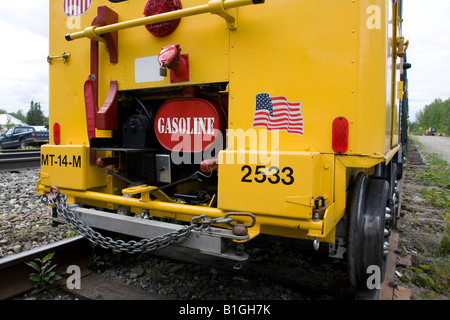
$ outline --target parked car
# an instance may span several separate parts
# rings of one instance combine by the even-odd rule
[[[29,126],[18,126],[9,129],[4,136],[0,137],[0,149],[15,148],[19,147],[23,149],[27,146],[39,146],[48,143],[49,139],[49,131],[36,131],[33,127]]]

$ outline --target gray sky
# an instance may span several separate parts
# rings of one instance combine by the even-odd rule
[[[48,0],[21,0],[19,1],[2,1],[2,6],[0,10],[0,43],[2,44],[0,52],[0,108],[10,112],[17,112],[20,108],[25,114],[29,109],[31,100],[40,102],[45,115],[48,115],[48,64],[46,60],[48,53]]]
[[[22,0],[18,1],[3,1],[0,13],[0,42],[2,46],[0,53],[0,108],[12,113],[21,109],[25,114],[28,110],[31,100],[40,102],[45,115],[48,115],[48,65],[46,59],[48,52],[48,0]],[[404,0],[404,27],[403,32],[406,38],[410,40],[410,45],[408,51],[408,60],[414,66],[409,72],[410,110],[410,118],[414,122],[416,112],[437,98],[450,99],[450,20],[448,16],[450,12],[450,0]]]
[[[410,115],[411,121],[415,120],[416,112],[432,102],[437,98],[441,98],[444,100],[450,98],[450,20],[449,16],[450,10],[450,0],[404,0],[404,18],[403,33],[406,39],[410,39],[410,44],[407,51],[408,61],[412,64],[412,68],[408,71],[410,104]]]

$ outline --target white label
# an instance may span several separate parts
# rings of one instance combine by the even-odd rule
[[[157,61],[158,56],[149,56],[151,57],[137,58],[135,61],[135,82],[137,83],[152,82],[161,81],[165,78],[160,75],[160,66],[158,60]]]

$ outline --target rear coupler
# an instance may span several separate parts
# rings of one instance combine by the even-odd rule
[[[59,192],[58,188],[52,187],[48,196],[48,204],[55,209],[58,217],[52,216],[53,221],[58,220],[60,216],[78,233],[94,243],[98,244],[104,248],[119,252],[136,253],[144,253],[174,245],[200,250],[200,252],[237,261],[244,261],[248,259],[248,255],[241,250],[242,246],[238,245],[236,251],[231,249],[231,242],[241,243],[249,240],[248,228],[253,227],[256,222],[255,216],[249,213],[229,212],[222,218],[207,219],[206,214],[192,218],[189,226],[163,222],[155,220],[139,219],[124,215],[114,214],[92,209],[82,208],[76,205],[68,205],[67,196]],[[92,228],[110,231],[142,238],[139,242],[133,240],[126,242],[103,236]],[[251,224],[232,223],[236,221],[234,217],[249,217],[253,220]],[[211,226],[217,224],[226,224],[231,230]]]

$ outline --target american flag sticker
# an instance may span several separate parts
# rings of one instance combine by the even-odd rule
[[[70,17],[73,16],[78,16],[86,12],[89,8],[91,4],[92,0],[64,0],[64,11],[66,15]]]
[[[280,96],[271,97],[268,93],[260,93],[255,95],[255,111],[253,123],[253,127],[266,127],[268,131],[285,130],[289,133],[292,134],[304,135],[303,126],[304,128],[304,120],[301,111],[301,103],[293,103],[288,101],[286,97]]]

